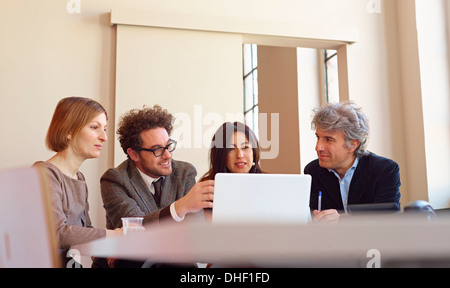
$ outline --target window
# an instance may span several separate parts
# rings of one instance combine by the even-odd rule
[[[258,106],[258,84],[257,77],[258,73],[257,66],[257,44],[243,44],[243,76],[244,98],[244,116],[245,122],[255,133],[258,137],[258,115],[259,111]]]
[[[339,90],[338,67],[338,59],[336,50],[324,50],[324,57],[323,55],[324,62],[325,94],[325,102],[330,103],[335,103],[339,102]]]
[[[243,78],[244,100],[244,116],[245,122],[258,136],[258,115],[259,111],[258,102],[258,81],[257,44],[243,44]],[[319,51],[323,51],[323,55],[321,58],[323,63],[324,99],[325,102],[335,103],[340,101],[339,92],[338,63],[337,50],[328,49]]]

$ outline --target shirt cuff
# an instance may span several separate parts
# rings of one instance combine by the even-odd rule
[[[179,217],[176,211],[175,206],[175,202],[170,205],[170,212],[173,219],[178,222],[182,222],[184,219],[184,217],[182,218]]]

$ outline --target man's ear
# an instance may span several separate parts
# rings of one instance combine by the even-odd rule
[[[138,153],[138,152],[131,148],[128,148],[127,151],[127,153],[131,159],[132,160],[136,162],[138,162],[140,159]]]
[[[353,139],[355,140],[351,140],[350,143],[349,151],[354,152],[360,145],[360,141]]]

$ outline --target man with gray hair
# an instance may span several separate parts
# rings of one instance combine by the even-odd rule
[[[366,150],[369,136],[369,129],[368,120],[361,110],[351,102],[333,104],[328,103],[322,107],[314,109],[314,115],[311,128],[316,130],[317,143],[315,149],[319,158],[309,163],[303,171],[312,176],[312,181],[310,201],[310,207],[313,211],[315,220],[335,220],[339,218],[338,211],[346,213],[349,204],[394,203],[400,211],[400,177],[398,164],[392,160],[377,155]],[[319,209],[319,192],[321,192],[321,204]]]

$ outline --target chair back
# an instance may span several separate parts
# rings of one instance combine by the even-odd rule
[[[52,203],[48,180],[45,168],[32,167],[9,170],[0,172],[0,267],[9,268],[60,267],[61,263],[58,252],[58,244],[52,207]]]

